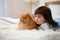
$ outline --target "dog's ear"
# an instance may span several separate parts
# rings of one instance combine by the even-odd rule
[[[28,13],[25,15],[30,18],[28,19],[32,19],[31,15]]]
[[[26,15],[27,17],[31,15],[27,13]]]

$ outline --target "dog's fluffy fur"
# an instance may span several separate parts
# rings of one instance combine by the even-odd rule
[[[30,14],[26,13],[24,13],[20,15],[20,19],[18,25],[18,29],[21,30],[29,30],[34,29],[38,29],[37,25],[36,24],[33,20]]]

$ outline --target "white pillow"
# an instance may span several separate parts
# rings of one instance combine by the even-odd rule
[[[7,17],[0,17],[0,19],[2,19],[11,23],[16,24],[18,23],[19,19],[18,17],[18,19]]]

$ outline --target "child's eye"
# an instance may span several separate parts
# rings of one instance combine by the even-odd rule
[[[35,17],[42,18],[39,16],[35,16],[37,15],[33,16]]]
[[[38,18],[41,18],[39,15]]]

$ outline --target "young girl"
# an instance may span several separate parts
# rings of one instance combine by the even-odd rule
[[[34,16],[35,21],[40,27],[41,28],[44,30],[52,29],[55,30],[57,29],[57,25],[58,25],[52,18],[51,12],[50,8],[43,6],[40,7],[35,10],[35,14],[34,12],[35,18]]]

